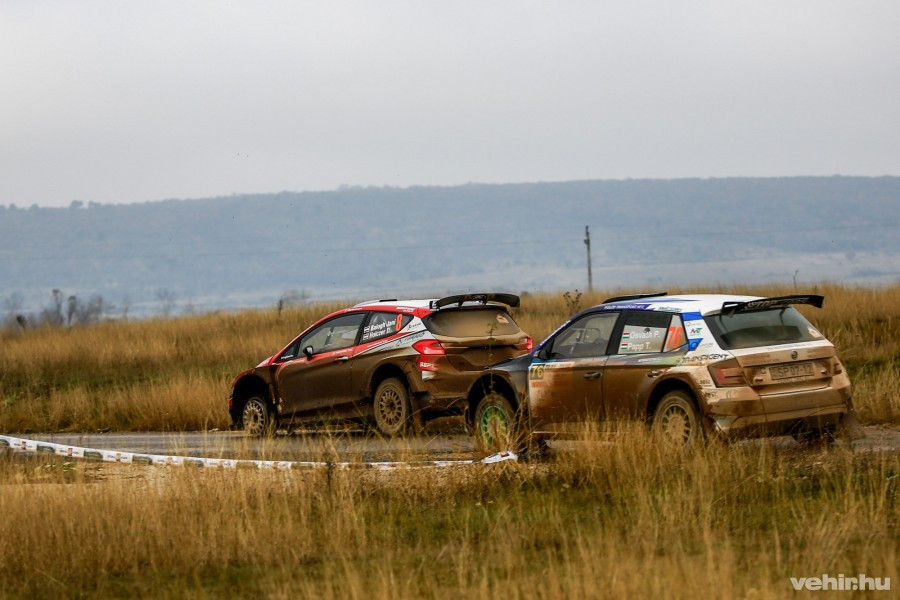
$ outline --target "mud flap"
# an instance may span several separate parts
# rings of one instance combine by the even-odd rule
[[[840,437],[850,441],[862,439],[866,437],[864,430],[858,422],[855,416],[855,412],[851,404],[849,412],[844,415],[838,426],[837,432]]]
[[[426,424],[423,414],[423,406],[426,402],[423,402],[422,394],[414,393],[410,390],[409,398],[410,410],[409,431],[415,435],[422,435]]]

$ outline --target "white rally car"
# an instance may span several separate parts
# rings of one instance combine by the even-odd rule
[[[572,317],[529,354],[495,366],[489,375],[495,379],[491,395],[480,402],[474,425],[480,440],[489,443],[492,435],[513,429],[517,412],[525,415],[528,428],[538,439],[581,432],[586,422],[639,418],[678,439],[692,441],[707,433],[741,436],[789,434],[804,442],[833,435],[843,424],[855,435],[859,430],[853,415],[850,381],[834,347],[793,305],[823,306],[823,296],[798,295],[769,298],[742,296],[644,294],[611,298]]]

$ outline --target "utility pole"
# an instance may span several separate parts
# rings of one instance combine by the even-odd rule
[[[587,254],[587,262],[588,284],[588,291],[591,292],[593,291],[592,284],[592,275],[591,258],[590,241],[589,226],[585,225],[585,237],[584,242],[586,246]]]

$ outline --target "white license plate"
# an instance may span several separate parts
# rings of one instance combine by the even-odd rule
[[[805,378],[814,376],[814,365],[810,362],[802,363],[782,365],[769,367],[769,372],[771,380],[779,380],[802,377]]]

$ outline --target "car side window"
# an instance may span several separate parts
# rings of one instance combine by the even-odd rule
[[[668,333],[664,347],[662,352],[671,352],[687,346],[688,340],[681,316],[679,315],[673,315],[668,329]]]
[[[322,324],[302,337],[298,348],[301,353],[307,346],[312,346],[314,354],[344,349],[355,345],[359,329],[365,317],[365,313],[351,313],[334,318]]]
[[[548,356],[552,359],[567,359],[606,356],[610,339],[619,314],[618,312],[605,312],[586,315],[574,322],[556,336],[552,343]]]
[[[632,354],[655,353],[676,350],[687,342],[680,316],[669,313],[650,311],[634,311],[626,314],[622,332],[617,345],[617,354]]]
[[[363,329],[361,341],[368,342],[392,335],[397,333],[405,327],[412,319],[412,315],[399,313],[387,312],[373,312]]]

